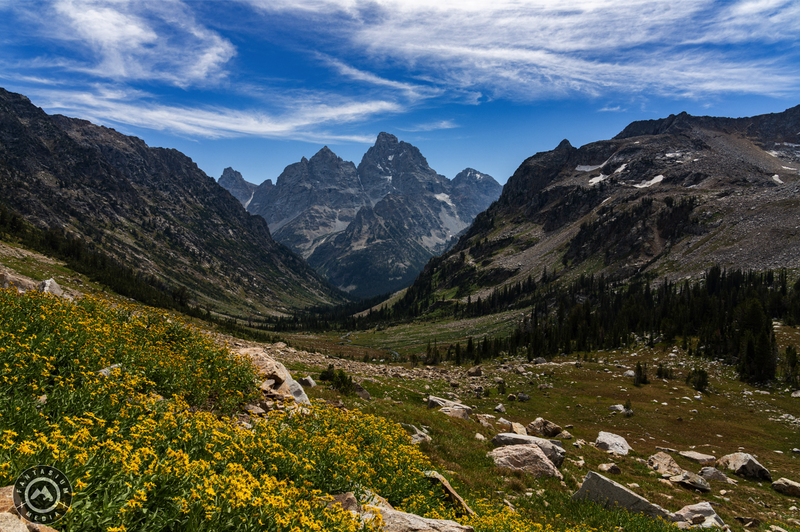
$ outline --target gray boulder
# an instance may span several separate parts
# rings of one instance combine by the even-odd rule
[[[786,478],[782,478],[772,483],[772,488],[776,491],[782,494],[792,497],[800,498],[800,483],[791,480]]]
[[[471,377],[477,377],[482,376],[482,371],[481,366],[473,366],[467,370],[467,375]]]
[[[60,297],[64,295],[64,292],[55,280],[51,278],[41,282],[37,287],[39,291],[53,294]]]
[[[579,490],[573,494],[572,500],[589,500],[608,507],[619,507],[624,508],[633,513],[640,513],[655,518],[669,519],[672,515],[663,508],[648,501],[644,498],[618,483],[595,472],[588,472]]]
[[[718,467],[732,471],[737,475],[756,480],[762,480],[772,482],[771,473],[763,466],[750,454],[738,452],[727,455],[719,459],[717,463]]]
[[[600,449],[620,455],[626,455],[633,449],[627,442],[624,437],[607,432],[600,431],[594,445]]]
[[[555,477],[563,481],[563,477],[554,464],[537,445],[530,444],[528,445],[516,445],[499,447],[487,453],[488,457],[492,458],[496,466],[516,470],[523,471],[531,475],[535,478],[548,477]]]
[[[560,442],[556,442],[533,436],[526,436],[513,433],[499,433],[491,440],[492,444],[496,447],[523,445],[528,445],[532,444],[539,447],[556,467],[560,467],[564,460],[566,452],[560,445]]]
[[[795,390],[797,391],[792,392],[791,397],[794,398],[800,398],[800,390]]]

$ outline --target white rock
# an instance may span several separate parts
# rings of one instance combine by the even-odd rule
[[[620,455],[626,455],[633,449],[627,442],[624,437],[607,432],[600,431],[594,445],[600,449]]]

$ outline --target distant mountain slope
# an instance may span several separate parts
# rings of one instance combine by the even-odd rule
[[[745,269],[800,268],[800,105],[781,113],[740,119],[693,117],[684,113],[661,120],[635,122],[614,138],[575,148],[566,140],[552,151],[539,153],[524,161],[505,186],[500,199],[481,215],[450,252],[428,265],[413,286],[430,286],[442,297],[484,297],[503,285],[557,274],[566,278],[583,274],[602,274],[611,279],[626,279],[641,272],[676,279],[698,275],[712,264]]]
[[[230,167],[224,169],[223,173],[218,182],[222,187],[228,191],[247,208],[254,195],[257,185],[245,181],[240,172],[234,170]],[[272,180],[267,180],[264,184],[265,187],[272,187]]]
[[[258,186],[246,208],[252,213],[262,215],[267,221],[276,239],[307,258],[309,264],[325,275],[333,284],[357,297],[369,297],[405,287],[414,279],[429,258],[445,251],[459,233],[466,229],[477,214],[488,207],[499,195],[502,187],[490,176],[467,168],[451,181],[435,172],[417,148],[387,133],[381,133],[357,167],[351,162],[343,160],[326,147],[312,157],[286,167],[273,187]]]
[[[143,141],[82,120],[45,114],[25,97],[0,89],[0,201],[36,226],[60,230],[132,267],[169,285],[187,288],[194,302],[224,312],[272,313],[343,300],[343,296],[330,286],[300,258],[273,240],[264,219],[247,213],[240,203],[197,167],[189,158],[176,150],[148,147]]]

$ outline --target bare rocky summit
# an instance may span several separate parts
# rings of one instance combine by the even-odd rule
[[[358,165],[340,158],[326,146],[312,157],[287,166],[274,185],[269,180],[256,188],[248,199],[239,191],[241,184],[228,179],[219,181],[240,199],[250,212],[265,217],[276,239],[307,259],[310,265],[325,276],[336,286],[355,296],[366,297],[394,291],[410,284],[430,258],[445,251],[470,224],[477,214],[486,209],[500,194],[501,187],[492,177],[470,168],[461,172],[451,181],[434,171],[417,148],[388,133],[381,133]]]

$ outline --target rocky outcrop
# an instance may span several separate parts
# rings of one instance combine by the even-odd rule
[[[607,507],[619,507],[624,508],[633,513],[641,513],[650,517],[668,519],[672,517],[670,513],[660,506],[651,503],[644,498],[618,483],[594,472],[589,472],[584,479],[579,490],[572,495],[573,500],[589,500]]]

